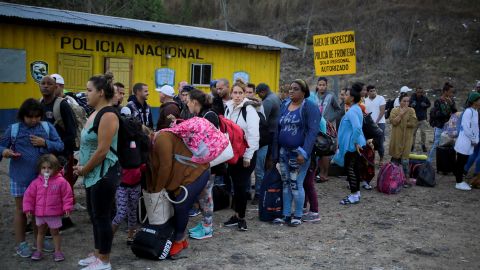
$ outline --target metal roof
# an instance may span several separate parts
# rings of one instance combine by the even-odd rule
[[[119,30],[142,32],[179,37],[215,41],[219,41],[229,43],[267,47],[266,49],[286,49],[299,50],[295,47],[278,41],[265,36],[235,32],[223,31],[219,30],[196,27],[139,20],[86,13],[48,8],[22,5],[0,2],[0,17],[13,17],[28,20],[51,22],[73,25],[97,27],[98,28],[107,28]]]

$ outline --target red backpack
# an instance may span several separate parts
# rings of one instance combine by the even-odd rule
[[[238,125],[232,121],[226,118],[222,115],[219,115],[219,127],[221,132],[228,134],[230,142],[231,143],[234,155],[231,159],[226,162],[229,164],[237,164],[238,160],[242,158],[248,145],[247,141],[246,141],[243,129]]]

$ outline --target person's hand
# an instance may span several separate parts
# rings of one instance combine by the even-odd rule
[[[361,152],[362,148],[359,144],[355,144],[356,149],[358,154],[361,155]]]
[[[15,152],[12,150],[7,148],[2,152],[2,156],[5,158],[11,158],[15,156]]]
[[[65,211],[64,215],[65,217],[69,217],[70,215],[70,211]]]
[[[302,156],[304,155],[298,154],[297,159],[297,163],[301,165],[305,163],[305,158]]]
[[[78,166],[73,166],[73,171],[74,169],[73,173],[78,176],[82,176],[84,175],[83,172],[83,166],[77,165]]]
[[[250,165],[250,160],[244,159],[243,160],[243,167],[248,168]]]
[[[30,219],[32,217],[32,213],[30,212],[26,212],[25,214],[28,219]]]
[[[427,104],[425,102],[421,102],[421,106],[426,107],[427,107]]]
[[[175,122],[176,121],[176,117],[174,115],[170,114],[167,116],[167,119],[173,121],[171,122]]]
[[[42,138],[34,135],[30,135],[30,142],[31,142],[33,146],[40,147],[44,147],[46,146],[46,142],[45,139]]]

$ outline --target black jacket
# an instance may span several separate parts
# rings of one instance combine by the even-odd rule
[[[415,93],[411,96],[410,101],[410,107],[414,108],[418,121],[426,120],[427,118],[427,111],[431,104],[429,100],[426,96],[421,96],[419,99]]]

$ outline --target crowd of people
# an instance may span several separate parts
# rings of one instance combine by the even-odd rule
[[[18,110],[17,122],[9,126],[0,140],[0,149],[3,158],[11,159],[9,170],[11,194],[15,201],[14,224],[16,253],[21,257],[42,260],[44,252],[53,252],[54,261],[64,261],[59,231],[75,226],[70,217],[71,211],[85,209],[75,198],[72,185],[80,178],[86,190],[86,206],[92,225],[94,243],[92,252],[78,262],[85,269],[111,269],[110,256],[114,234],[124,220],[128,221],[128,243],[132,244],[137,226],[137,205],[144,186],[150,184],[150,192],[159,192],[164,189],[183,202],[174,205],[174,240],[169,255],[176,256],[190,245],[186,238],[205,239],[213,236],[213,208],[212,187],[219,181],[229,185],[233,199],[233,215],[222,224],[227,227],[236,227],[241,231],[247,231],[246,212],[248,200],[258,205],[261,183],[268,169],[278,166],[283,186],[282,217],[275,219],[274,223],[296,227],[305,222],[320,221],[315,183],[327,182],[332,162],[344,168],[350,192],[339,204],[346,205],[360,203],[360,189],[371,190],[370,179],[365,179],[361,164],[366,147],[372,147],[379,155],[376,165],[381,168],[385,161],[385,136],[390,124],[388,155],[392,162],[402,167],[405,175],[409,175],[409,156],[416,148],[416,133],[420,129],[420,150],[427,154],[426,130],[429,123],[434,129],[434,142],[428,153],[428,162],[432,162],[446,124],[457,110],[453,97],[455,88],[448,82],[443,86],[442,93],[428,113],[431,103],[420,86],[414,90],[406,86],[401,87],[399,96],[390,102],[378,93],[376,87],[358,82],[340,91],[338,96],[328,89],[328,78],[319,77],[312,91],[306,81],[299,78],[281,87],[276,95],[266,83],[254,84],[237,80],[231,84],[226,78],[211,81],[210,93],[206,93],[185,82],[179,82],[177,93],[169,84],[158,88],[161,103],[158,120],[154,126],[152,109],[148,103],[149,87],[144,83],[135,83],[125,107],[123,101],[127,90],[121,82],[113,83],[113,74],[107,73],[89,78],[85,93],[73,95],[64,89],[65,81],[60,74],[46,75],[39,83],[42,99],[26,99]],[[194,117],[206,118],[215,128],[220,128],[221,117],[231,120],[244,132],[247,148],[235,164],[222,163],[211,167],[207,164],[190,165],[186,162],[177,162],[176,158],[193,155],[181,139],[170,133],[160,131],[172,126],[180,119],[188,119]],[[480,82],[476,90],[470,93],[459,121],[459,134],[455,143],[456,159],[454,172],[457,190],[471,190],[463,178],[474,162],[477,166],[475,172],[480,172],[479,130]],[[132,168],[122,168],[118,155],[121,124],[120,116],[128,116],[136,119],[143,125],[142,130],[152,141],[148,162]],[[312,153],[318,133],[328,134],[339,147],[333,156],[316,156]],[[362,129],[367,114],[381,130],[383,134],[369,141]],[[32,220],[34,243],[31,247],[26,240],[27,218]],[[187,230],[189,216],[202,213],[201,222]],[[252,174],[254,179],[253,198],[251,198]]]

